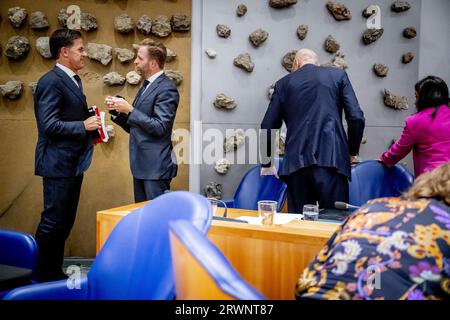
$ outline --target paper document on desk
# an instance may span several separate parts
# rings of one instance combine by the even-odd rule
[[[292,214],[280,213],[276,213],[274,216],[274,225],[279,225],[286,224],[294,220],[302,220],[303,216],[302,214]],[[238,219],[246,221],[250,224],[255,225],[262,225],[262,217],[241,216],[241,217],[236,218]]]

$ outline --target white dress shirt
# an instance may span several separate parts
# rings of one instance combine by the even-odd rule
[[[56,63],[56,66],[66,73],[72,80],[77,86],[78,88],[79,86],[75,78],[73,77],[77,74],[69,68],[59,63]]]

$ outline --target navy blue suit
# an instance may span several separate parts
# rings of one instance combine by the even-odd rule
[[[365,119],[346,72],[337,68],[323,67],[308,64],[279,80],[276,84],[270,104],[261,125],[261,129],[279,129],[284,121],[287,128],[285,156],[283,163],[279,170],[279,175],[288,183],[288,201],[289,211],[298,212],[302,210],[302,204],[319,202],[322,208],[333,207],[334,201],[348,201],[348,180],[351,176],[351,166],[349,156],[358,154],[365,124]],[[342,117],[343,111],[348,125],[348,135],[344,130]]]
[[[112,117],[113,121],[121,125],[123,129],[130,133],[130,139],[129,143],[131,171],[134,179],[135,202],[150,200],[163,193],[170,188],[170,180],[177,175],[177,164],[171,140],[173,126],[179,101],[179,93],[173,82],[165,74],[161,74],[150,84],[142,95],[135,98],[133,104],[134,110],[126,116],[122,112],[116,117]]]
[[[83,121],[90,116],[86,100],[81,90],[61,68],[56,67],[43,76],[38,82],[34,99],[34,105],[38,131],[38,138],[35,155],[35,174],[43,177],[44,201],[44,208],[39,225],[36,232],[36,239],[38,246],[38,262],[36,278],[41,281],[54,280],[62,277],[61,267],[63,262],[65,242],[74,223],[78,204],[83,175],[91,163],[93,150],[92,135],[85,130]]]

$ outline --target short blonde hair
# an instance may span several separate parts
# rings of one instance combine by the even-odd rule
[[[412,200],[422,198],[432,198],[444,201],[448,205],[450,205],[450,162],[449,162],[436,168],[432,171],[423,174],[418,177],[412,186],[403,196],[408,199]]]

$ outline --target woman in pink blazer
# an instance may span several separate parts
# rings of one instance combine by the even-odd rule
[[[394,143],[387,152],[383,153],[380,160],[389,167],[393,166],[413,150],[414,171],[416,177],[425,172],[430,171],[442,164],[450,161],[450,119],[449,92],[447,84],[440,78],[435,76],[428,76],[420,81],[415,85],[416,97],[416,104],[418,112],[406,118],[406,125],[399,140]]]

